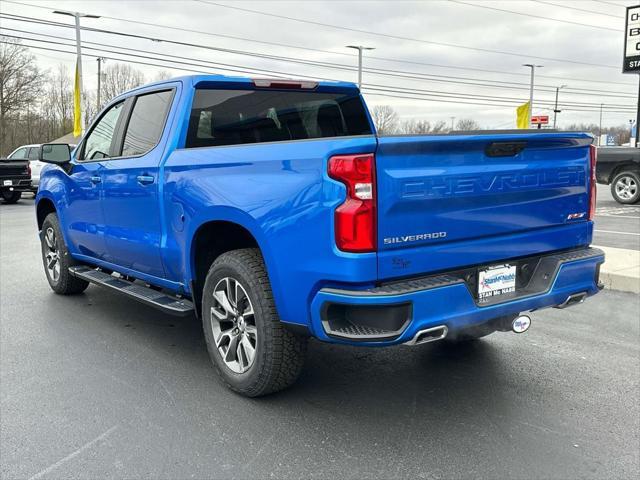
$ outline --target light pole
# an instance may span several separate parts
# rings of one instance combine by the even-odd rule
[[[99,57],[96,59],[98,64],[97,75],[97,109],[96,114],[99,113],[101,105],[101,78],[102,80],[101,74],[102,76],[101,69],[101,65],[104,61],[106,63],[107,58]]]
[[[57,10],[52,13],[70,16],[74,17],[75,21],[76,45],[77,57],[78,81],[80,93],[80,98],[82,99],[83,92],[82,73],[81,41],[80,18],[100,18],[100,16],[75,12]],[[81,108],[81,130],[84,130],[84,109]]]
[[[562,111],[558,109],[558,103],[559,91],[563,88],[567,87],[567,85],[562,85],[558,87],[556,87],[555,104],[554,111],[554,116],[553,129],[556,129],[557,119],[557,114],[561,112]]]
[[[454,129],[455,116],[452,116],[450,117],[451,121],[451,131],[455,130]]]
[[[523,66],[529,67],[531,70],[530,88],[529,107],[529,115],[527,121],[528,128],[531,128],[531,117],[533,114],[533,106],[534,90],[534,86],[535,68],[543,68],[543,65],[527,64],[523,64]]]
[[[598,133],[599,131],[599,136],[597,144],[599,146],[601,146],[602,136],[602,128],[603,108],[603,103],[600,104],[599,124],[599,128]]]
[[[358,50],[358,85],[360,89],[362,86],[362,67],[363,51],[366,50],[372,50],[376,49],[372,47],[357,46],[353,45],[349,45],[345,47]]]

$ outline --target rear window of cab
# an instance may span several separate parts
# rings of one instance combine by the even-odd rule
[[[238,90],[206,89],[196,89],[191,111],[185,148],[217,146],[359,135],[370,135],[372,131],[364,105],[357,91],[346,93],[330,93],[309,91],[253,90]]]

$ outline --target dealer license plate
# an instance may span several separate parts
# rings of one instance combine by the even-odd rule
[[[3,186],[12,186],[12,180],[4,180],[3,182]]]
[[[493,266],[485,269],[479,270],[478,287],[478,295],[479,299],[486,299],[507,293],[515,291],[516,279],[516,265],[503,265]]]

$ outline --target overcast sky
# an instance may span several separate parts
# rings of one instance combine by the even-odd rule
[[[626,124],[634,115],[639,76],[621,74],[625,5],[636,5],[638,1],[548,0],[457,1],[437,0],[409,1],[210,1],[183,0],[179,1],[48,1],[24,0],[21,4],[0,0],[0,12],[72,24],[72,18],[50,13],[53,9],[77,10],[103,18],[82,20],[84,26],[217,48],[294,58],[298,60],[357,66],[355,52],[344,47],[353,44],[376,48],[365,54],[364,67],[386,70],[385,75],[364,72],[364,86],[397,91],[374,95],[372,89],[364,95],[369,106],[391,104],[403,118],[451,121],[450,117],[476,119],[485,128],[507,128],[515,126],[515,106],[474,105],[436,101],[452,93],[468,97],[452,99],[460,102],[497,103],[477,96],[488,96],[528,101],[528,71],[522,63],[540,63],[536,84],[544,91],[536,91],[536,99],[553,102],[556,86],[567,85],[560,93],[559,126],[581,121],[599,123],[598,105],[605,103],[603,125]],[[357,72],[233,53],[93,32],[83,32],[83,41],[173,55],[189,63],[193,59],[286,73],[293,77],[310,77],[357,81]],[[66,43],[73,40],[73,30],[1,18],[1,33]],[[73,69],[74,54],[32,49],[41,67],[54,69],[61,62]],[[96,51],[85,50],[84,65],[85,87],[95,88],[97,68]],[[169,66],[171,62],[147,61],[167,65],[163,67],[136,65],[150,81],[162,69],[176,76],[188,73]],[[25,40],[25,44],[73,52],[72,47]],[[210,33],[195,33],[123,21],[130,20]],[[211,66],[200,67],[181,65],[186,68],[234,75]],[[589,105],[575,107],[594,111],[570,111],[563,101]],[[549,105],[542,105],[533,112],[552,115]],[[481,86],[489,81],[509,82],[503,85]],[[54,39],[36,34],[56,35],[69,40]],[[317,23],[310,23],[277,17],[284,16]],[[117,54],[103,52],[104,56],[126,58]],[[245,10],[253,10],[277,16],[270,16]],[[499,54],[488,50],[514,53]],[[412,99],[396,97],[421,96]]]

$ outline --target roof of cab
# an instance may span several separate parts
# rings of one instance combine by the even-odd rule
[[[235,84],[239,85],[244,84],[250,84],[257,79],[265,79],[268,77],[255,76],[257,77],[232,76],[212,74],[198,74],[194,75],[190,75],[175,77],[146,84],[140,86],[122,93],[117,97],[121,97],[134,92],[152,87],[178,82],[190,87],[194,87],[198,85],[207,83],[211,84],[220,83]],[[358,88],[356,84],[351,82],[337,81],[317,81],[319,89],[342,89],[349,90]],[[285,81],[316,81],[314,80],[306,80],[278,78],[268,78],[269,80],[278,81],[278,80]]]

